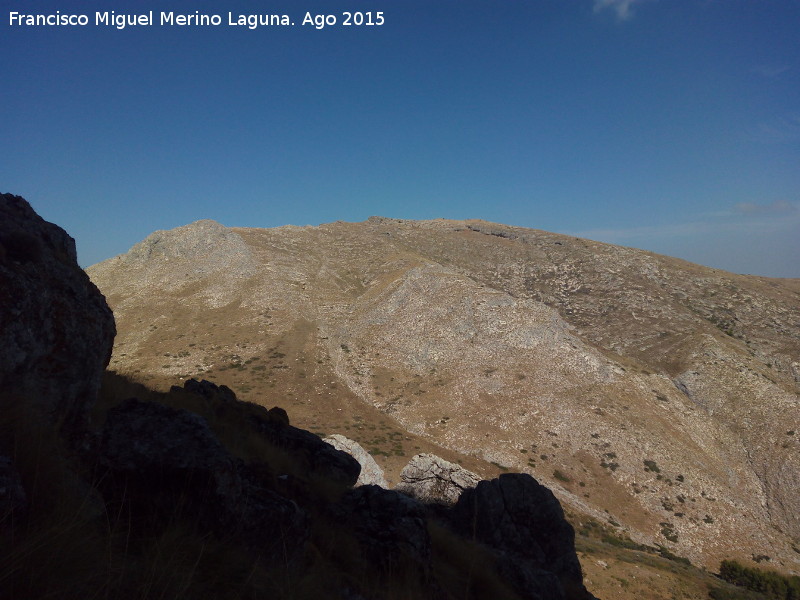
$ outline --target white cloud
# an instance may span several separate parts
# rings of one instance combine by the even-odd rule
[[[643,0],[594,0],[594,12],[597,13],[605,9],[613,10],[616,14],[619,20],[629,20],[633,15],[632,7],[636,4],[640,3]]]

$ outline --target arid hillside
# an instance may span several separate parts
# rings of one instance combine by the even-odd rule
[[[602,521],[640,543],[662,547],[715,570],[723,558],[754,560],[783,571],[800,573],[800,282],[731,274],[647,252],[544,232],[476,221],[404,221],[374,217],[365,222],[268,229],[228,228],[210,220],[155,233],[126,253],[87,269],[114,311],[118,332],[110,368],[155,387],[167,388],[182,378],[203,378],[232,387],[243,400],[286,407],[294,424],[321,434],[341,433],[362,443],[386,469],[390,484],[413,453],[430,450],[486,476],[505,470],[529,472],[552,489],[569,510]]]

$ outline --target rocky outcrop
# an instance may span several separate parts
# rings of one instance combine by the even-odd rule
[[[560,598],[556,591],[544,595],[542,589],[558,590],[553,584],[557,580],[570,598],[592,598],[583,586],[581,568],[575,550],[573,528],[565,519],[562,507],[550,490],[539,484],[530,474],[502,474],[492,481],[482,481],[473,489],[464,492],[452,510],[452,519],[458,531],[467,537],[482,543],[494,550],[500,557],[499,564],[504,575],[527,598]]]
[[[414,456],[401,472],[401,482],[397,485],[396,489],[425,503],[454,504],[465,490],[473,488],[479,483],[480,477],[474,473],[458,465],[445,460],[433,454],[424,453]]]
[[[0,198],[0,387],[7,398],[14,397],[45,413],[50,421],[62,425],[64,433],[72,435],[86,423],[88,411],[96,399],[102,374],[110,358],[115,331],[114,318],[102,295],[78,265],[74,240],[61,228],[40,218],[23,198],[4,193]]]
[[[311,472],[337,483],[348,487],[356,484],[361,468],[357,460],[348,454],[337,450],[312,433],[289,425],[284,411],[278,413],[272,408],[265,418],[251,414],[250,425],[274,445],[289,452]]]
[[[374,567],[391,571],[396,565],[412,563],[423,576],[430,571],[431,543],[425,519],[426,514],[423,506],[416,501],[400,493],[373,485],[364,485],[349,491],[332,510],[335,517],[352,528],[360,545],[363,558]]]
[[[103,496],[112,507],[123,507],[136,517],[138,528],[158,527],[179,515],[221,535],[236,536],[249,546],[272,557],[284,559],[298,557],[308,536],[307,516],[295,503],[272,490],[268,481],[261,481],[259,469],[248,468],[229,454],[210,429],[205,419],[191,412],[154,403],[130,399],[109,411],[100,444],[100,464],[110,472],[103,482]]]
[[[376,485],[383,488],[389,488],[383,471],[370,454],[359,444],[353,440],[339,434],[334,434],[322,440],[340,451],[345,452],[357,460],[361,467],[361,471],[358,479],[355,485]]]
[[[172,386],[172,392],[187,392],[201,397],[205,406],[219,413],[229,410],[236,411],[246,406],[249,410],[240,410],[242,419],[253,431],[264,438],[269,444],[292,454],[293,459],[302,463],[306,471],[348,487],[354,485],[358,479],[361,468],[357,460],[347,453],[338,450],[308,431],[291,426],[286,412],[283,408],[275,407],[267,410],[257,405],[239,402],[234,392],[225,385],[217,385],[206,380],[199,381],[191,379],[184,382],[183,388]]]

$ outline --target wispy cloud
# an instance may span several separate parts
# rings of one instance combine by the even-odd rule
[[[766,143],[782,143],[794,141],[800,139],[800,113],[792,113],[777,117],[768,122],[759,123],[752,136],[755,140]]]
[[[780,65],[776,64],[762,65],[757,65],[751,68],[752,72],[768,79],[776,79],[791,68],[789,65],[781,64]]]
[[[576,236],[612,243],[633,243],[634,240],[649,239],[682,238],[720,233],[761,233],[766,234],[800,228],[800,205],[784,200],[780,200],[768,204],[749,202],[739,202],[726,210],[698,215],[682,222],[622,228],[594,229],[572,233]]]
[[[644,0],[594,0],[594,12],[597,13],[607,9],[611,10],[615,12],[619,20],[628,20],[633,17],[633,12],[632,7],[637,4],[639,4]]]
[[[748,216],[771,215],[790,215],[798,212],[797,206],[785,200],[778,200],[768,204],[763,204],[748,202],[740,202],[734,205],[734,212],[738,214]]]
[[[670,256],[678,257],[697,263],[739,273],[750,273],[775,277],[800,277],[797,261],[800,250],[800,202],[779,201],[772,202],[739,202],[712,213],[701,213],[686,216],[677,222],[622,228],[595,229],[577,232],[564,232],[572,235],[608,243],[646,249]]]

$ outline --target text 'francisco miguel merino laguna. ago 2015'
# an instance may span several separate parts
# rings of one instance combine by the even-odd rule
[[[88,14],[65,14],[58,11],[48,14],[29,14],[17,12],[9,12],[9,26],[103,26],[121,29],[131,26],[146,27],[156,25],[164,26],[193,27],[239,26],[255,29],[262,26],[294,26],[295,22],[287,14],[243,14],[227,13],[227,21],[220,14],[202,14],[198,11],[188,14],[169,12],[160,12],[156,21],[154,11],[137,14],[118,14],[113,11],[95,12],[93,20]],[[301,23],[302,26],[312,26],[318,29],[332,25],[379,26],[384,24],[384,12],[344,12],[340,15],[324,14],[313,14],[306,12]]]

